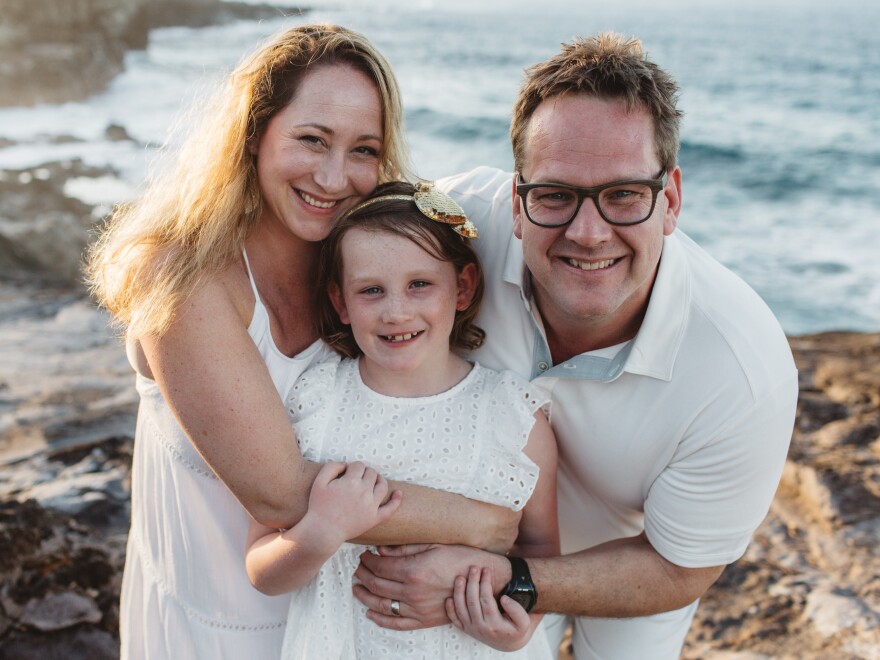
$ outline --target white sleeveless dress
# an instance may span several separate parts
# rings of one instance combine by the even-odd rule
[[[538,480],[538,467],[522,452],[534,422],[534,412],[549,405],[548,393],[511,372],[496,372],[475,364],[469,374],[452,389],[430,397],[400,398],[382,395],[366,387],[361,379],[357,360],[342,360],[335,355],[303,374],[292,390],[287,406],[303,456],[316,462],[360,460],[388,478],[437,488],[518,510],[525,505]],[[540,625],[527,646],[515,653],[498,652],[450,626],[403,632],[382,629],[365,617],[366,608],[352,596],[353,574],[367,545],[344,544],[309,584],[293,593],[282,655],[283,660],[348,660],[358,658],[443,660],[484,659],[549,660],[554,657],[544,633]]]
[[[177,423],[155,382],[138,374],[136,386],[141,398],[135,436],[132,475],[132,508],[120,608],[121,658],[126,659],[164,660],[199,659],[209,660],[274,659],[279,657],[290,597],[267,597],[253,588],[246,575],[244,556],[249,515],[206,464]],[[271,336],[268,313],[259,296],[244,255],[256,301],[249,332],[263,357],[282,401],[302,372],[331,353],[320,340],[292,359],[279,352]]]

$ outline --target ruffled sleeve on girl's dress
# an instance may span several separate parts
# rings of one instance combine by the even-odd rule
[[[501,372],[494,375],[496,380],[487,397],[483,431],[485,438],[477,467],[468,497],[519,510],[523,508],[534,490],[539,476],[539,468],[523,451],[535,421],[534,413],[540,409],[549,417],[550,397],[545,390],[511,372]]]
[[[326,461],[321,455],[322,447],[318,443],[323,443],[328,417],[334,406],[327,404],[333,395],[341,361],[341,356],[333,354],[320,363],[310,368],[299,377],[292,387],[286,403],[288,415],[293,425],[298,444],[303,457],[309,460]]]

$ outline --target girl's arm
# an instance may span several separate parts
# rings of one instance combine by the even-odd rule
[[[494,597],[492,569],[471,566],[467,576],[458,576],[454,582],[453,597],[446,600],[447,615],[455,626],[484,643],[501,651],[513,651],[526,646],[543,616],[542,614],[528,614],[517,602],[506,596],[501,596],[501,610]],[[538,466],[540,470],[538,482],[532,495],[524,508],[517,541],[510,554],[514,556],[537,557],[557,556],[559,552],[559,535],[556,500],[556,483],[557,451],[555,437],[543,412],[535,412],[536,420],[524,451]]]
[[[254,518],[269,528],[289,528],[306,514],[310,488],[320,467],[301,458],[287,414],[261,356],[246,330],[250,312],[232,293],[236,286],[218,277],[197,289],[179,309],[169,330],[160,337],[144,337],[139,340],[151,372],[180,425],[208,464]],[[504,507],[496,507],[437,490],[394,483],[391,488],[401,490],[405,498],[398,514],[362,537],[366,543],[395,544],[425,541],[457,543],[505,551],[515,537],[519,516]]]
[[[322,565],[336,552],[343,542],[388,519],[399,507],[402,495],[396,490],[385,502],[389,491],[388,482],[380,475],[360,462],[349,465],[339,462],[324,464],[312,485],[307,514],[293,528],[283,531],[267,528],[252,520],[249,528],[246,558],[246,570],[253,586],[267,595],[277,595],[302,587],[315,576]]]

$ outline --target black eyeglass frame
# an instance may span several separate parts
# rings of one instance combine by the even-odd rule
[[[516,193],[522,200],[524,210],[529,221],[534,225],[546,228],[557,228],[569,225],[577,215],[585,198],[590,197],[601,217],[610,224],[618,226],[633,226],[647,221],[652,215],[655,208],[658,193],[665,189],[668,179],[668,168],[664,167],[655,179],[629,180],[615,181],[592,187],[581,187],[559,183],[538,182],[526,183],[521,174],[517,172]],[[652,192],[652,202],[648,215],[642,219],[632,222],[622,222],[609,219],[604,213],[598,201],[599,194],[605,189],[634,184],[648,185]],[[546,224],[534,220],[529,213],[526,198],[528,191],[539,187],[552,187],[572,191],[577,195],[578,199],[574,212],[569,220],[560,224]]]

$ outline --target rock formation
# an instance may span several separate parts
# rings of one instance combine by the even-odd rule
[[[27,105],[78,100],[99,92],[123,68],[125,51],[146,48],[149,29],[170,25],[202,26],[226,20],[266,17],[299,12],[299,9],[212,0],[3,0],[0,6],[0,105]]]

